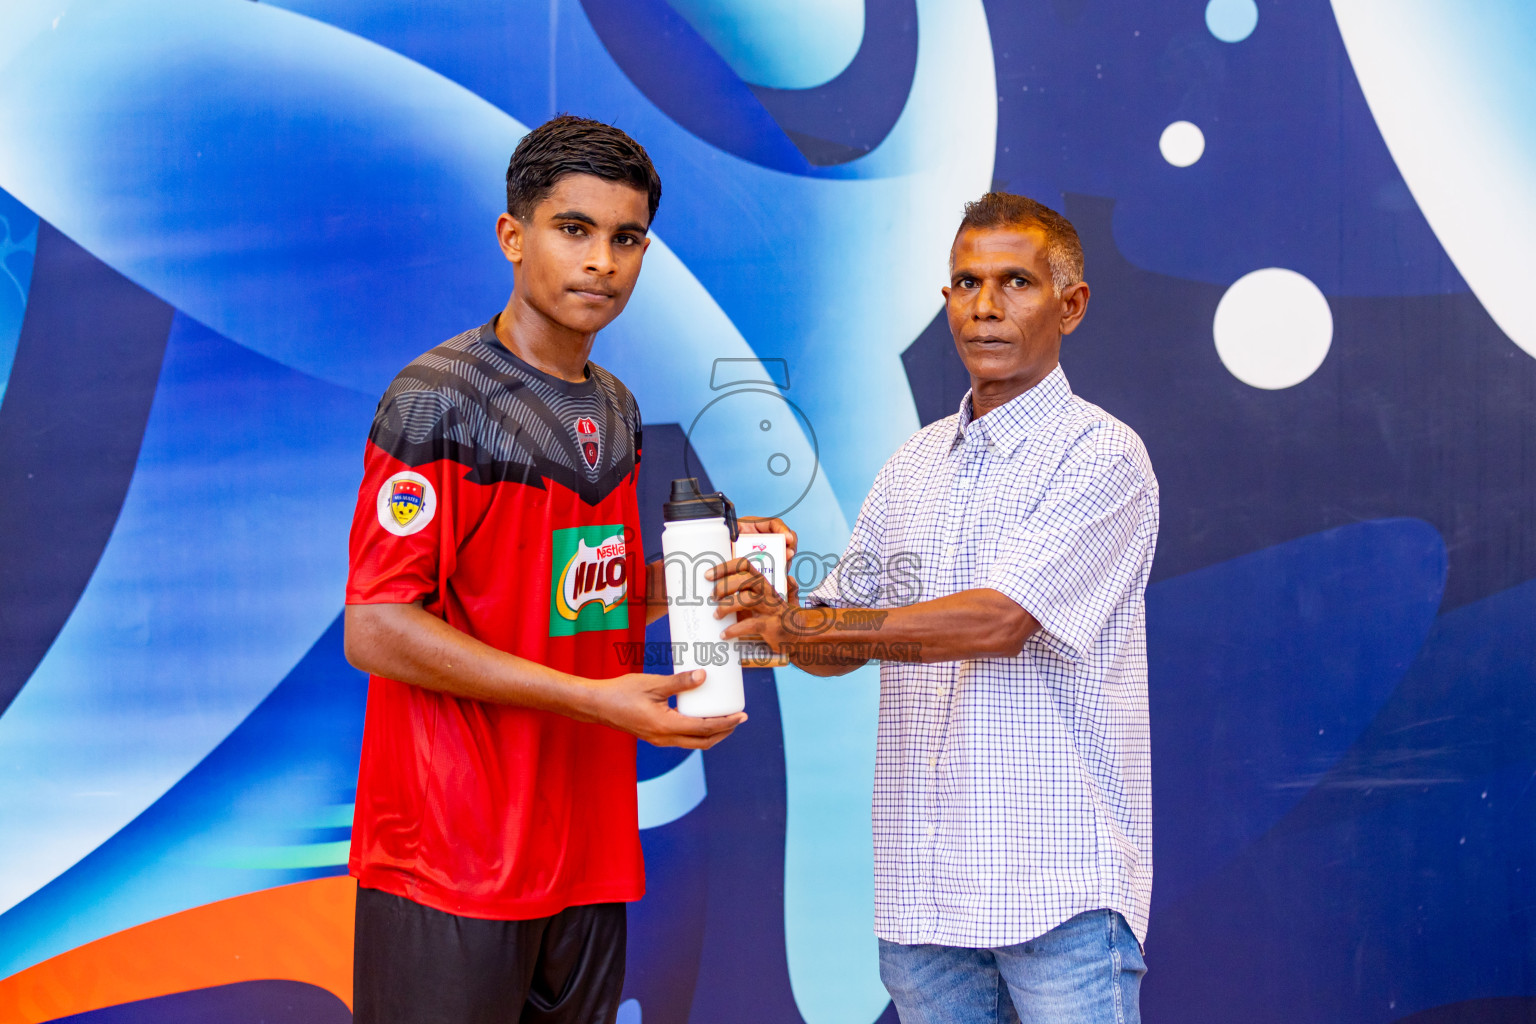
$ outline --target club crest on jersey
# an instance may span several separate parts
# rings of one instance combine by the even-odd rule
[[[435,492],[430,482],[419,473],[403,471],[390,476],[381,486],[377,498],[377,511],[379,523],[386,531],[397,536],[406,536],[416,533],[428,525],[435,516],[436,506]]]
[[[422,484],[409,480],[396,480],[392,488],[390,499],[391,510],[398,524],[403,527],[408,526],[421,510],[425,490]]]
[[[622,525],[571,528],[553,531],[550,635],[572,635],[578,632],[628,627],[627,549]]]
[[[598,429],[594,420],[588,417],[581,417],[576,420],[574,425],[582,456],[589,469],[596,469],[599,462],[599,436]]]

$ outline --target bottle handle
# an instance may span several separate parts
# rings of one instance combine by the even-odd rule
[[[730,538],[733,544],[739,539],[739,525],[734,505],[722,492],[717,492],[723,506],[725,519]]]

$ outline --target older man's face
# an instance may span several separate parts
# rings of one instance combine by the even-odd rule
[[[975,384],[996,383],[1017,395],[1037,383],[1057,365],[1061,337],[1075,329],[1086,308],[1087,286],[1079,283],[1055,295],[1046,255],[1047,235],[1036,226],[966,229],[957,237],[952,248],[950,285],[943,289],[949,325],[960,356]]]

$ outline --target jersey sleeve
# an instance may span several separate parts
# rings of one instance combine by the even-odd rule
[[[451,407],[437,396],[405,393],[386,399],[381,405],[365,449],[363,476],[354,513],[349,548],[348,604],[431,602],[455,568],[460,535],[467,535],[466,517],[475,518],[476,491],[484,490],[465,480],[468,470],[462,459],[453,457],[462,446],[451,437]]]
[[[639,508],[639,468],[642,456],[643,426],[638,404],[632,393],[626,392],[625,418],[633,450],[633,471],[628,485],[636,497],[631,523],[626,526],[627,562],[629,615],[638,617],[640,622],[646,622],[649,614],[649,591],[650,581],[642,532],[643,514]],[[635,665],[633,670],[639,670],[640,665]]]
[[[631,392],[628,402],[630,421],[632,425],[632,433],[634,453],[634,464],[638,468],[642,457],[643,439],[643,423],[638,405]]]

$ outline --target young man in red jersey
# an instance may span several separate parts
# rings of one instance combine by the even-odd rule
[[[379,402],[352,532],[346,619],[346,656],[371,675],[350,865],[358,884],[354,1011],[359,1024],[613,1021],[623,981],[626,903],[642,897],[644,883],[636,804],[635,737],[660,745],[708,748],[730,734],[746,715],[692,720],[668,707],[668,697],[701,681],[703,673],[663,676],[632,673],[622,653],[642,648],[647,621],[666,612],[660,564],[644,565],[635,488],[642,422],[634,398],[615,377],[587,360],[596,334],[622,311],[636,283],[661,188],[645,151],[618,128],[563,115],[533,130],[518,144],[507,171],[508,210],[496,223],[502,251],[515,268],[513,292],[497,316],[423,354],[400,373]],[[755,528],[788,532],[775,520]]]

